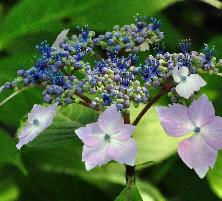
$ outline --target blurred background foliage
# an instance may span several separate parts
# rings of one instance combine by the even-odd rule
[[[203,43],[208,43],[216,46],[217,57],[222,58],[222,2],[215,0],[190,1],[166,0],[79,0],[0,0],[0,85],[16,76],[16,70],[21,67],[30,68],[38,55],[34,46],[45,40],[52,44],[58,34],[65,28],[70,28],[74,34],[77,25],[87,25],[99,34],[109,30],[116,24],[122,25],[132,23],[134,14],[152,16],[161,19],[162,23],[161,30],[165,32],[165,43],[168,51],[178,51],[178,41],[184,38],[191,38],[194,49],[199,50],[203,49]],[[16,131],[25,115],[30,111],[34,103],[41,103],[41,89],[32,89],[19,95],[0,108],[0,201],[84,201],[88,200],[109,201],[114,200],[122,190],[125,182],[123,166],[113,163],[101,168],[97,168],[90,172],[86,172],[81,161],[81,144],[74,135],[73,130],[78,127],[93,121],[97,118],[97,113],[79,106],[68,106],[60,111],[53,125],[40,137],[19,152],[15,149],[16,139]],[[142,120],[135,133],[139,148],[137,163],[153,161],[152,165],[138,168],[137,186],[142,196],[144,201],[217,201],[222,200],[222,152],[220,152],[215,168],[209,172],[206,178],[202,180],[197,177],[195,173],[183,164],[176,153],[178,141],[166,136],[159,124],[155,111],[151,110]],[[203,90],[213,101],[218,115],[222,115],[222,78],[208,76],[204,77],[209,83]],[[0,96],[3,100],[10,93],[8,92]],[[138,110],[134,110],[131,117],[134,118]],[[165,102],[164,98],[161,103]]]

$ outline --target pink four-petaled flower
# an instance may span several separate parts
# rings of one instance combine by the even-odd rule
[[[133,166],[135,162],[135,158],[137,150],[136,148],[136,144],[135,140],[131,138],[131,136],[135,128],[135,126],[128,124],[124,124],[124,122],[121,113],[117,111],[116,105],[112,105],[102,113],[99,117],[98,122],[89,124],[84,127],[79,128],[75,131],[77,135],[82,141],[84,144],[83,148],[82,159],[85,163],[86,169],[90,170],[97,166],[100,166],[107,163],[112,160],[125,164]]]
[[[222,118],[215,115],[215,111],[213,106],[206,95],[202,95],[199,99],[193,101],[189,107],[179,104],[174,104],[167,107],[157,107],[157,109],[161,123],[166,133],[171,136],[178,137],[190,132],[194,132],[194,135],[187,139],[182,141],[179,145],[178,150],[179,155],[184,162],[189,168],[194,169],[200,178],[204,177],[209,169],[209,167],[213,169],[217,156],[218,150],[222,149]]]
[[[27,124],[21,131],[18,135],[19,141],[17,145],[16,144],[17,149],[21,149],[21,147],[30,142],[34,139],[40,134],[47,128],[51,125],[56,114],[56,110],[58,105],[57,103],[46,107],[44,107],[40,105],[35,104],[32,109],[32,110],[28,115],[28,120]]]

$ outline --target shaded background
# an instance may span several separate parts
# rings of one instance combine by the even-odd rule
[[[191,38],[193,49],[201,51],[205,42],[216,46],[217,57],[222,58],[222,3],[216,0],[194,1],[160,0],[80,0],[0,0],[0,85],[16,76],[16,70],[21,67],[30,68],[38,55],[34,46],[45,40],[52,43],[60,31],[66,28],[71,28],[74,34],[77,25],[88,25],[99,34],[109,30],[116,24],[122,25],[132,23],[134,15],[138,13],[142,15],[153,16],[162,20],[161,31],[165,31],[165,43],[168,51],[178,51],[178,41],[184,38]],[[21,120],[31,109],[34,103],[41,103],[41,91],[37,89],[32,89],[18,96],[0,108],[0,201],[11,201],[15,200],[24,201],[84,201],[88,200],[113,201],[123,188],[124,182],[124,169],[118,164],[111,164],[88,173],[84,171],[84,167],[81,161],[81,145],[73,136],[73,128],[70,128],[70,122],[66,122],[64,126],[66,137],[44,138],[38,140],[29,147],[25,147],[20,153],[15,148],[15,134]],[[184,165],[176,154],[176,146],[178,142],[166,140],[160,126],[155,113],[151,111],[150,117],[142,122],[147,125],[139,128],[140,133],[148,133],[150,137],[143,137],[140,152],[140,159],[144,162],[148,160],[158,161],[154,165],[138,170],[138,186],[145,201],[217,201],[222,200],[222,152],[220,152],[215,168],[209,172],[206,178],[202,180],[197,177],[195,173]],[[213,101],[218,115],[222,115],[222,79],[218,77],[204,76],[209,84],[203,90]],[[84,124],[93,120],[84,118],[83,108],[79,107],[70,111],[72,115],[66,111],[57,118],[57,122],[63,122],[65,115],[71,121],[77,121]],[[47,134],[62,132],[55,125]],[[1,95],[1,100],[11,92]],[[76,116],[81,110],[81,115]]]

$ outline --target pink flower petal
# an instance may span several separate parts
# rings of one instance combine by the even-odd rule
[[[89,124],[84,127],[79,128],[75,130],[75,132],[77,135],[83,142],[86,146],[94,146],[98,145],[102,141],[104,137],[104,133],[103,132],[100,128],[97,123],[92,123],[90,124]]]
[[[122,126],[123,126],[124,122],[120,112],[118,112],[116,107],[117,106],[113,105],[109,107],[99,116],[98,123],[101,129],[106,133],[113,134],[119,131]]]
[[[19,149],[21,149],[22,146],[29,143],[31,141],[44,131],[45,129],[51,125],[56,114],[57,104],[55,104],[48,107],[44,107],[40,105],[34,105],[32,110],[28,115],[28,122],[27,126],[22,129],[22,130],[18,135],[19,141],[17,145],[15,146]]]
[[[194,169],[200,178],[203,178],[206,174],[209,169],[210,168],[208,167],[213,168],[214,165],[217,157],[217,151],[210,147],[205,141],[201,135],[202,134],[196,134],[190,138],[181,142],[179,145],[178,150],[179,155],[183,161],[189,168]]]
[[[101,145],[94,147],[88,147],[84,145],[83,148],[82,159],[85,163],[86,169],[88,171],[96,167],[97,166],[101,166],[109,162],[111,160],[108,158],[107,151],[108,146],[104,145],[106,144],[101,144]]]
[[[28,124],[20,133],[18,137],[19,139],[19,141],[16,146],[18,150],[19,149],[20,150],[22,146],[26,145],[27,144],[37,137],[45,128],[46,127],[38,127],[31,125],[33,124]]]
[[[108,151],[107,153],[110,159],[114,160],[120,163],[126,164],[132,166],[134,166],[135,162],[136,153],[137,151],[136,144],[135,140],[131,139],[128,140],[124,142],[118,141],[117,140],[109,145]]]
[[[215,117],[215,119],[209,124],[208,124],[201,128],[201,134],[205,140],[208,145],[213,148],[217,150],[218,150],[222,149],[222,118],[220,117]]]
[[[114,136],[113,134],[113,138],[121,141],[125,141],[131,138],[132,134],[134,131],[136,127],[137,126],[134,126],[130,124],[125,124],[121,126],[119,133],[115,134]]]
[[[179,104],[174,104],[167,107],[158,107],[156,108],[159,115],[159,118],[162,125],[166,133],[169,135],[177,137],[181,136],[195,129],[194,126],[190,120],[187,113],[187,107]]]
[[[44,125],[46,127],[51,124],[56,113],[56,109],[58,105],[57,103],[46,107],[39,105],[35,104],[32,109],[32,110],[28,115],[28,122],[32,125],[34,120],[38,120],[39,124],[42,126]]]
[[[211,102],[209,101],[207,96],[206,95],[202,95],[199,99],[193,101],[191,105],[190,105],[188,109],[188,113],[189,117],[196,127],[201,127],[212,122],[215,118],[215,111],[213,106]]]

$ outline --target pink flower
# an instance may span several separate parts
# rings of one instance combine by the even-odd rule
[[[128,124],[124,124],[124,122],[120,112],[118,112],[115,105],[112,105],[102,113],[99,117],[98,122],[89,124],[84,127],[80,128],[75,131],[77,135],[82,141],[84,144],[83,148],[82,159],[85,163],[86,167],[86,170],[90,170],[97,166],[100,166],[107,163],[112,160],[128,165],[133,166],[135,162],[135,158],[137,150],[136,149],[136,144],[135,140],[131,138],[131,136],[135,128],[135,126]]]
[[[46,108],[40,105],[37,105],[35,104],[32,109],[32,110],[28,115],[28,122],[27,124],[18,135],[19,141],[17,145],[16,144],[17,149],[21,149],[21,147],[26,144],[27,144],[35,138],[43,131],[52,124],[54,116],[56,115],[57,104],[52,105]]]
[[[185,134],[193,131],[194,135],[187,139],[182,141],[179,145],[178,150],[179,155],[183,161],[189,168],[194,169],[200,178],[204,177],[209,169],[209,168],[213,168],[217,157],[218,150],[222,149],[222,118],[215,115],[215,111],[213,106],[206,95],[202,95],[199,99],[193,101],[191,105],[187,107],[183,105],[177,104],[170,105],[169,107],[157,107],[157,109],[161,123],[166,133],[171,136],[177,137],[185,135]]]

